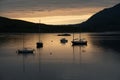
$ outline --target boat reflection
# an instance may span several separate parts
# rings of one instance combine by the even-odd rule
[[[41,50],[43,48],[38,48],[37,51],[38,57],[39,69],[39,73],[41,70],[41,62],[42,58],[41,60],[42,55]]]
[[[87,45],[78,45],[80,46],[76,45],[78,46],[72,46],[73,48],[73,62],[76,62],[75,59],[76,61],[76,57],[75,50],[76,52],[75,48],[77,48],[79,53],[79,62],[82,63],[82,53],[85,53],[86,51],[86,49]]]
[[[17,52],[18,56],[22,56],[22,64],[23,72],[26,72],[26,62],[27,64],[26,60],[28,56],[34,56],[34,54],[32,53],[22,54],[18,53]]]

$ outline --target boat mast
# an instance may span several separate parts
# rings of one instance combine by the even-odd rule
[[[74,32],[73,34],[73,42],[74,40]]]
[[[39,20],[39,43],[40,41],[40,26],[41,20]]]
[[[79,35],[79,40],[81,40],[81,29]]]
[[[24,47],[24,32],[22,37],[23,41],[23,49]]]
[[[79,38],[80,40],[81,38],[81,33],[80,31]]]

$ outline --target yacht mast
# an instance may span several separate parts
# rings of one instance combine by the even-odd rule
[[[81,38],[81,33],[80,31],[79,38],[80,40]]]
[[[73,34],[73,42],[74,40],[74,32]]]
[[[39,20],[39,43],[40,41],[40,26],[41,20]]]
[[[23,50],[24,48],[24,32],[22,36],[23,44]]]

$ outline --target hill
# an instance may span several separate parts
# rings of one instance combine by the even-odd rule
[[[97,13],[91,17],[86,21],[83,23],[79,25],[82,26],[83,26],[90,31],[120,31],[120,3],[110,8],[107,8]]]
[[[39,30],[39,25],[40,27],[40,32],[48,32],[46,33],[53,32],[74,32],[75,29],[77,29],[73,26],[75,25],[51,25],[41,24],[33,23],[25,21],[13,19],[6,18],[4,17],[0,17],[0,31],[1,33],[10,32],[19,33],[17,32],[31,33],[35,33],[39,32],[38,28]],[[77,30],[79,30],[78,28]]]

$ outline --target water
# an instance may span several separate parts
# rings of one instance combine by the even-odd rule
[[[22,34],[0,34],[0,80],[120,80],[120,48],[119,50],[120,42],[120,34],[118,33],[86,33],[82,34],[82,37],[87,39],[88,41],[88,45],[86,46],[71,46],[72,36],[57,36],[57,33],[49,33],[47,34],[45,33],[40,35],[40,37],[44,44],[44,48],[38,49],[36,47],[36,43],[39,39],[38,34],[24,34],[24,42],[25,40],[24,46],[27,47],[35,49],[35,54],[22,55],[18,55],[16,52],[18,48],[19,49],[23,47],[23,41]],[[60,39],[65,37],[67,40],[68,38],[68,43],[64,44],[60,43]],[[78,34],[75,34],[76,39],[78,36]]]

